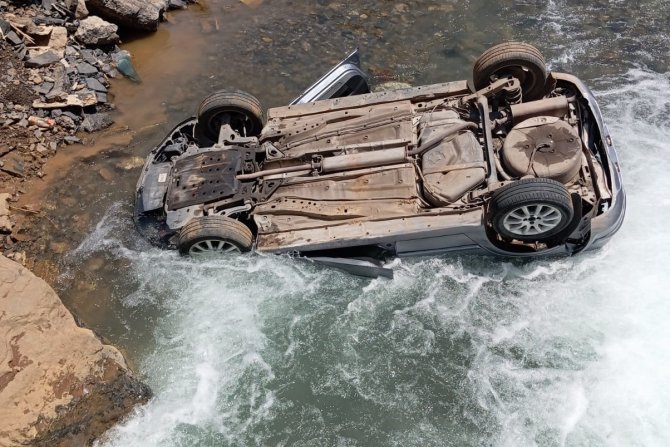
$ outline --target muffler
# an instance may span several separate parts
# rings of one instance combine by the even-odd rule
[[[527,119],[539,116],[550,116],[562,118],[569,113],[569,104],[568,99],[564,96],[558,96],[524,103],[516,104],[510,106],[512,116],[514,124],[517,124]]]

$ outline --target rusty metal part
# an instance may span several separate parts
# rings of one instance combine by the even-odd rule
[[[423,179],[422,183],[425,197],[433,206],[444,206],[455,202],[470,190],[479,185],[485,180],[486,172],[486,165],[480,143],[472,132],[467,131],[442,142],[424,154],[421,161],[421,174]]]
[[[503,79],[500,79],[490,84],[486,87],[475,92],[475,93],[462,97],[460,101],[464,104],[483,96],[486,97],[492,97],[501,92],[504,91],[508,92],[513,98],[517,96],[521,88],[519,80],[515,78],[507,78]]]
[[[484,142],[489,170],[487,179],[486,179],[488,186],[498,181],[497,172],[495,162],[495,155],[493,147],[493,141],[491,129],[491,123],[489,113],[489,108],[488,99],[483,95],[478,97],[478,101],[482,126],[484,135]]]
[[[513,122],[513,123],[517,124],[527,119],[539,116],[552,116],[561,118],[569,113],[569,104],[568,99],[564,96],[556,96],[558,97],[547,98],[535,101],[512,105],[510,106]]]
[[[566,122],[555,117],[535,117],[522,122],[513,128],[505,140],[502,150],[502,161],[504,166],[512,176],[518,178],[528,175],[552,179],[563,183],[567,183],[576,176],[581,167],[581,141],[575,129]]]
[[[416,136],[412,119],[415,114],[410,101],[397,101],[395,102],[344,110],[333,110],[314,115],[276,119],[267,126],[264,132],[277,148],[289,158],[296,158],[312,154],[331,154],[338,151],[341,147],[362,144],[383,144],[390,140],[405,140],[411,145],[416,145]]]
[[[310,163],[265,170],[249,174],[243,174],[236,176],[237,180],[250,180],[272,175],[311,170],[326,173],[394,164],[403,162],[406,158],[406,150],[405,145],[393,148],[327,157],[317,157]]]
[[[237,180],[250,180],[272,175],[279,174],[301,171],[310,170],[312,169],[312,163],[306,163],[304,164],[298,165],[260,171],[253,173],[247,174],[243,174],[236,176]]]
[[[324,157],[320,162],[322,172],[327,173],[354,169],[358,169],[376,166],[380,166],[398,163],[405,161],[406,157],[406,147],[395,147],[397,148],[388,149],[329,157]]]
[[[280,186],[273,195],[272,200],[257,205],[253,212],[254,218],[261,233],[293,231],[300,229],[323,227],[339,222],[356,220],[383,219],[416,214],[422,204],[417,191],[415,170],[413,165],[406,163],[383,168],[364,169],[301,179],[292,179],[294,183]]]
[[[408,151],[408,155],[418,155],[430,149],[449,137],[453,136],[466,129],[477,130],[478,128],[477,124],[470,122],[462,121],[451,126],[443,131],[438,133],[427,141],[416,148]]]
[[[409,100],[414,104],[420,104],[426,101],[442,98],[449,98],[470,93],[471,91],[466,81],[456,81],[445,83],[428,85],[392,91],[387,91],[319,101],[303,104],[272,108],[268,110],[268,125],[262,132],[261,139],[271,137],[274,130],[272,126],[275,119],[284,119],[294,117],[302,117],[329,111],[360,107],[365,107],[397,101]]]
[[[406,139],[391,139],[393,140],[378,141],[366,143],[362,143],[338,146],[336,146],[334,152],[341,152],[345,154],[384,149],[389,149],[400,146],[405,147],[411,143],[411,141]]]
[[[205,152],[186,157],[176,161],[173,170],[174,174],[168,188],[166,201],[169,211],[184,207],[208,202],[235,195],[240,189],[239,181],[235,178],[235,174],[240,170],[245,160],[245,154],[238,150],[231,149]]]
[[[273,193],[272,198],[285,197],[299,197],[312,200],[366,200],[396,198],[409,198],[417,196],[414,165],[407,163],[378,167],[305,177],[294,177],[285,179],[282,185]]]

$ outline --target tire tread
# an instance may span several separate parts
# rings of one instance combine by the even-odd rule
[[[213,237],[219,237],[230,242],[235,244],[242,251],[249,251],[253,244],[253,234],[247,226],[237,220],[223,216],[204,216],[193,219],[181,228],[178,239],[178,244],[179,249],[182,254],[187,254],[192,244],[202,238]]]
[[[562,183],[546,178],[530,178],[513,182],[498,189],[492,195],[487,214],[489,221],[497,233],[505,237],[510,237],[502,226],[501,221],[508,212],[517,207],[537,203],[549,204],[561,209],[565,215],[562,224],[544,235],[526,238],[515,236],[513,238],[529,242],[544,242],[552,240],[567,227],[572,220],[574,212],[572,206],[572,199],[570,193]]]

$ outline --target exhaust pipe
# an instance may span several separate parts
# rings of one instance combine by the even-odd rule
[[[407,157],[405,146],[400,146],[394,148],[328,157],[320,159],[316,158],[312,163],[307,163],[299,165],[260,171],[248,174],[241,174],[236,176],[237,180],[250,180],[272,175],[309,170],[315,170],[320,172],[327,173],[373,167],[405,162]]]
[[[552,116],[561,118],[569,113],[569,106],[568,99],[564,96],[559,96],[525,103],[515,104],[510,106],[514,124],[516,124],[527,119],[539,116]]]

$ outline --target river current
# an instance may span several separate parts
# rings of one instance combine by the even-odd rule
[[[122,348],[156,396],[106,435],[99,446],[557,446],[664,447],[670,445],[670,241],[670,88],[668,23],[670,7],[667,1],[544,1],[384,2],[263,2],[253,8],[238,2],[213,1],[174,16],[157,39],[187,66],[156,68],[167,60],[140,41],[130,42],[145,87],[118,82],[120,116],[136,131],[132,142],[86,159],[84,169],[66,178],[58,197],[76,197],[59,212],[94,209],[82,227],[80,245],[66,255],[57,284],[64,299],[85,323]],[[506,39],[524,40],[541,48],[552,69],[577,73],[593,87],[618,148],[629,203],[624,227],[604,249],[570,258],[514,261],[478,256],[448,256],[395,261],[395,279],[366,279],[276,256],[247,255],[197,262],[151,247],[134,231],[131,219],[133,184],[139,171],[118,168],[118,159],[129,156],[144,157],[166,129],[192,110],[208,90],[230,86],[247,89],[271,106],[287,102],[353,46],[360,45],[365,65],[377,81],[398,80],[418,84],[467,78],[473,59],[490,45]],[[97,177],[100,167],[110,166],[119,177],[105,183]]]

